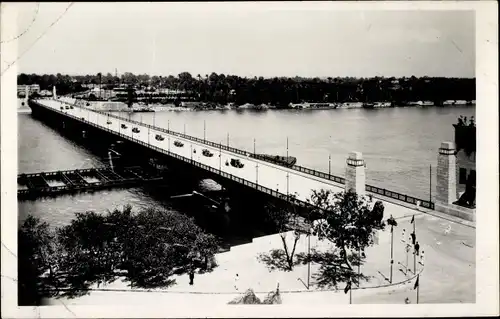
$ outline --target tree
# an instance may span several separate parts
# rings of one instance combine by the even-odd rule
[[[306,234],[309,228],[301,224],[299,215],[297,214],[296,207],[290,202],[281,201],[283,202],[271,202],[265,207],[269,219],[274,226],[274,230],[278,230],[283,249],[274,249],[269,252],[269,254],[261,254],[258,259],[267,264],[270,269],[281,269],[287,271],[292,271],[294,266],[299,263],[295,255],[296,247],[301,235]],[[295,197],[293,194],[291,197]]]
[[[39,218],[30,215],[24,222],[18,231],[18,305],[40,305],[41,299],[45,294],[41,291],[52,282],[43,281],[43,277],[48,271],[49,275],[49,280],[53,280],[55,275],[55,258],[54,260],[55,251],[53,243],[54,235],[46,222],[42,222]]]
[[[328,190],[313,191],[310,202],[317,209],[322,223],[317,223],[314,228],[314,234],[318,235],[320,240],[327,240],[334,245],[330,252],[322,253],[316,253],[313,258],[321,265],[317,278],[319,286],[336,286],[341,282],[350,281],[358,285],[361,279],[366,281],[367,277],[354,271],[353,266],[363,263],[365,258],[363,251],[369,246],[373,245],[375,232],[384,229],[383,216],[384,205],[379,201],[371,209],[371,198],[359,196],[353,191],[334,193]]]

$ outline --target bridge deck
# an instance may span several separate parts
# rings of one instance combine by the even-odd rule
[[[18,175],[18,199],[24,199],[29,198],[31,199],[44,196],[52,196],[66,193],[70,193],[108,188],[129,186],[161,180],[161,178],[147,174],[137,167],[121,169],[118,173],[109,168],[101,168],[85,169],[62,171],[44,172]]]
[[[130,120],[106,113],[76,106],[72,109],[64,107],[70,104],[59,100],[44,99],[35,101],[44,107],[74,119],[117,135],[124,139],[137,143],[204,169],[249,186],[277,197],[287,198],[287,194],[294,194],[302,204],[310,197],[312,190],[327,189],[338,192],[344,188],[343,183],[346,181],[342,178],[295,165],[290,168],[261,158],[245,151],[218,144],[146,124]],[[433,203],[395,192],[368,185],[366,187],[369,192],[414,205],[419,201],[422,207],[433,209]],[[238,159],[244,166],[239,168],[231,165],[231,159]],[[211,158],[202,154],[202,149],[208,149],[214,154]],[[161,141],[154,138],[157,134],[165,137]],[[139,132],[132,132],[133,128],[138,128]],[[122,128],[121,124],[126,124],[127,128]],[[181,142],[183,146],[179,145],[176,141]]]

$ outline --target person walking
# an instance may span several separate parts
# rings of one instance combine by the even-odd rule
[[[237,291],[239,291],[239,276],[237,273],[234,279],[234,286]]]
[[[419,256],[419,250],[420,246],[418,242],[416,242],[415,247],[414,245],[415,251],[416,256]]]
[[[409,235],[411,235],[411,239],[412,245],[415,245],[416,237],[415,232],[413,232]]]
[[[194,283],[194,271],[192,270],[190,270],[189,274],[189,278],[190,280],[189,285],[193,285]]]

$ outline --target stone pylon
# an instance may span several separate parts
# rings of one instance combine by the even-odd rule
[[[436,199],[436,201],[447,204],[451,204],[456,201],[456,164],[455,147],[453,142],[442,142],[439,150],[437,170]]]
[[[353,190],[360,196],[365,196],[365,186],[366,180],[365,167],[365,163],[362,157],[362,152],[351,152],[348,157],[346,161],[345,187],[345,191]]]

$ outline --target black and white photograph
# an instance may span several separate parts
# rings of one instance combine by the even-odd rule
[[[2,301],[11,303],[8,317],[39,317],[142,316],[140,312],[126,309],[146,309],[160,316],[219,316],[199,309],[221,309],[234,316],[274,316],[277,309],[303,309],[287,316],[310,316],[306,309],[323,309],[326,316],[346,316],[365,304],[364,315],[432,315],[434,306],[444,306],[436,314],[453,315],[482,313],[498,316],[498,45],[496,3],[442,2],[438,4],[366,2],[284,2],[108,2],[42,2],[2,3],[1,182],[2,204]]]

